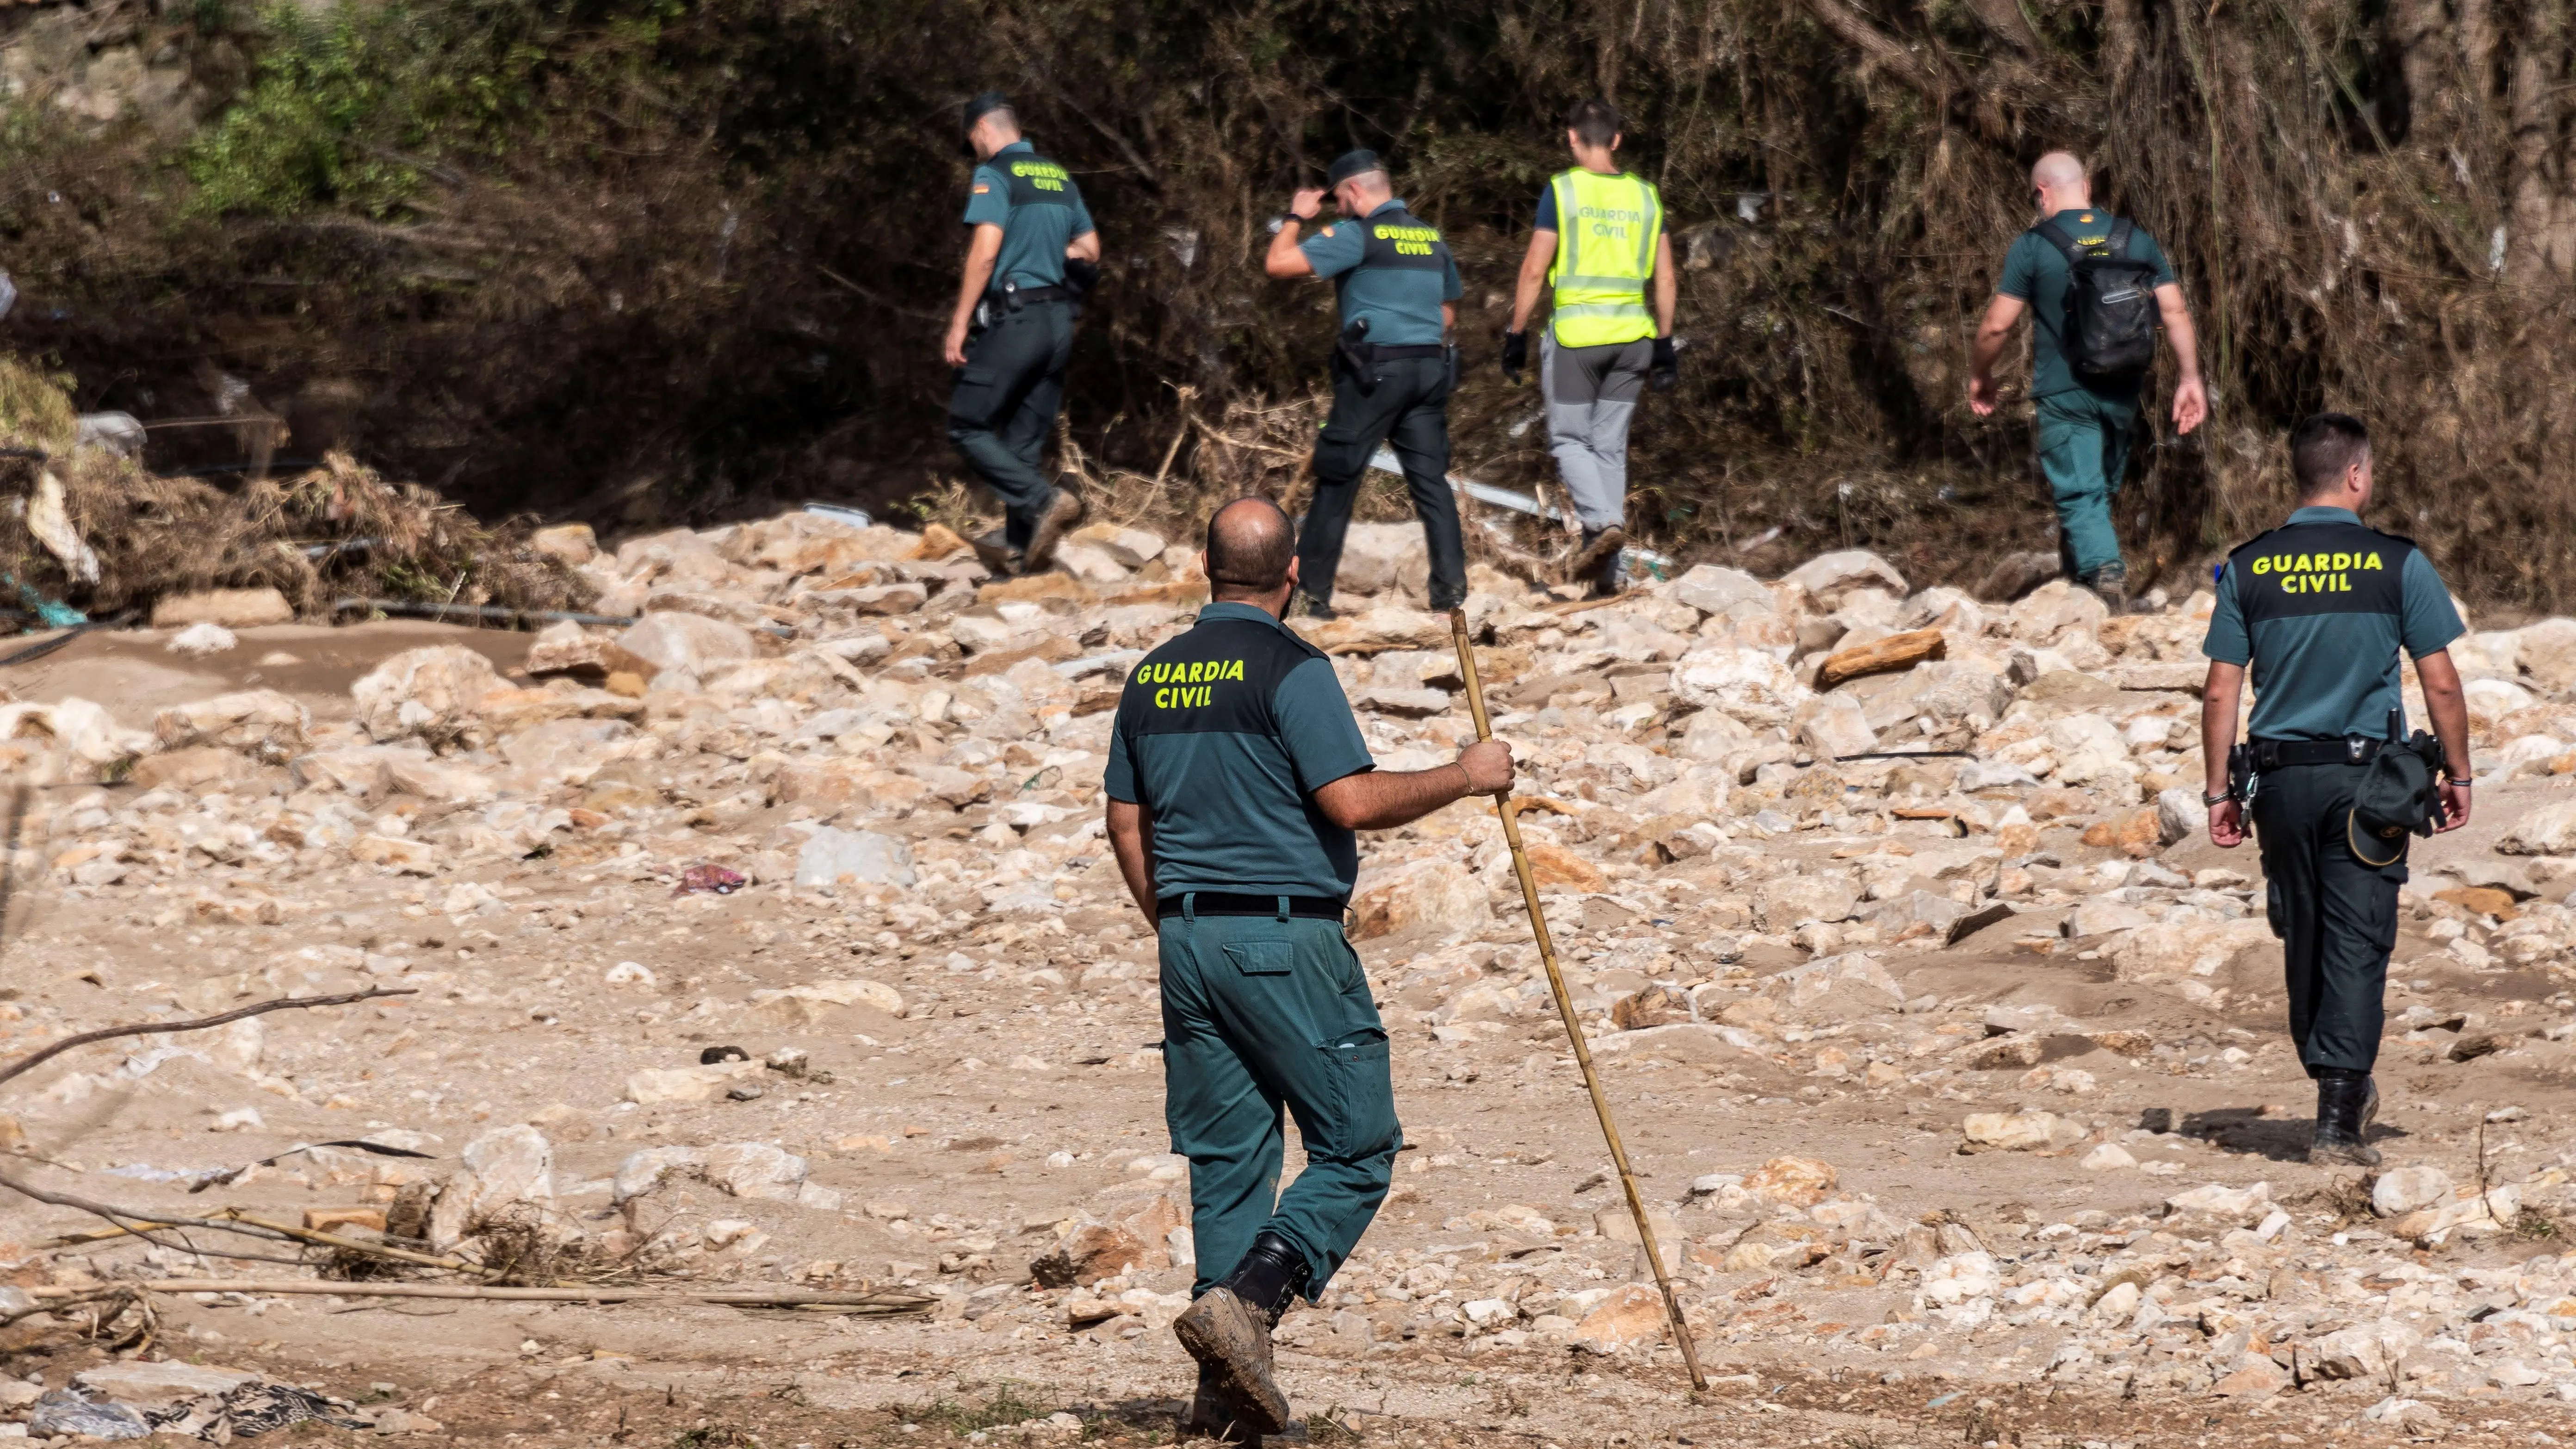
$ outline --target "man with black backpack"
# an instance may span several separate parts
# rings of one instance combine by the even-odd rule
[[[2083,163],[2069,153],[2053,152],[2040,158],[2031,172],[2041,220],[2014,242],[1974,345],[1968,401],[1979,416],[1992,415],[2000,399],[1992,372],[2025,308],[2032,312],[2035,325],[2030,396],[2035,405],[2038,456],[2059,515],[2061,554],[2071,575],[2098,593],[2115,613],[2128,609],[2128,581],[2110,508],[2127,463],[2159,323],[2169,336],[2179,367],[2171,414],[2178,433],[2189,434],[2208,413],[2191,316],[2172,268],[2154,239],[2130,221],[2093,207]]]

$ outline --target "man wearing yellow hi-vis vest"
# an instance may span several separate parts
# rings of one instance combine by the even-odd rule
[[[1503,369],[1516,383],[1529,355],[1526,328],[1544,287],[1552,291],[1550,324],[1541,344],[1540,371],[1551,441],[1566,491],[1582,529],[1583,544],[1569,563],[1569,576],[1601,596],[1617,592],[1624,535],[1627,434],[1636,403],[1650,377],[1658,392],[1678,383],[1678,364],[1672,329],[1678,288],[1659,195],[1650,183],[1618,169],[1613,156],[1622,139],[1620,114],[1606,100],[1579,102],[1567,115],[1567,140],[1579,166],[1554,177],[1539,202],[1536,226],[1520,271],[1511,325],[1503,341]]]

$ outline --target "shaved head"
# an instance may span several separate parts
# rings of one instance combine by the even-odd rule
[[[2084,186],[2088,182],[2083,162],[2070,153],[2059,151],[2045,154],[2034,165],[2031,175],[2033,186],[2054,189],[2064,189]]]
[[[1264,497],[1245,497],[1224,505],[1210,517],[1206,535],[1206,566],[1214,600],[1267,596],[1287,583],[1295,542],[1289,519],[1277,505]]]

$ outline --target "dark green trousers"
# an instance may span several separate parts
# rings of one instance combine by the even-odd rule
[[[1464,538],[1455,498],[1445,476],[1451,454],[1445,411],[1449,391],[1446,364],[1441,358],[1400,358],[1378,363],[1375,384],[1366,391],[1346,366],[1334,367],[1334,401],[1313,455],[1314,490],[1296,542],[1301,588],[1311,597],[1329,604],[1353,507],[1369,461],[1382,442],[1390,447],[1401,464],[1414,510],[1424,529],[1430,566],[1429,595],[1433,610],[1447,610],[1463,603],[1466,593]]]
[[[1041,452],[1058,414],[1078,313],[1072,302],[1035,302],[1011,312],[996,301],[992,321],[966,344],[967,365],[957,371],[949,407],[951,441],[971,468],[1003,501],[1006,511],[1005,538],[1014,549],[1027,547],[1053,496],[1053,485],[1040,468]]]
[[[1262,1230],[1278,1233],[1303,1251],[1309,1267],[1308,1298],[1318,1296],[1365,1230],[1387,1192],[1401,1137],[1392,1097],[1388,1040],[1358,959],[1335,920],[1196,915],[1184,912],[1162,916],[1159,933],[1168,1124],[1174,1151],[1189,1159],[1198,1294],[1227,1277]],[[1284,1156],[1283,1107],[1294,1112],[1307,1159],[1303,1170],[1283,1194],[1278,1187]]]
[[[2122,484],[2140,408],[2135,398],[2108,398],[2082,388],[2036,400],[2037,454],[2060,520],[2061,554],[2074,578],[2089,580],[2099,569],[2122,560],[2111,506]]]
[[[2385,867],[2370,867],[2352,853],[2346,835],[2354,788],[2365,768],[2357,765],[2323,764],[2282,768],[2260,775],[2251,811],[2267,887],[2267,909],[2273,932],[2283,941],[2290,1032],[2301,1061],[2312,1076],[2326,1068],[2369,1072],[2376,1061],[2384,1024],[2384,992],[2388,962],[2396,940],[2399,887],[2408,879],[2404,855]]]

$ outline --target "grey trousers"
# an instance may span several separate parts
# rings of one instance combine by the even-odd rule
[[[1652,362],[1651,340],[1586,347],[1560,347],[1550,331],[1542,332],[1540,365],[1551,445],[1565,489],[1586,533],[1624,523],[1628,429]]]

